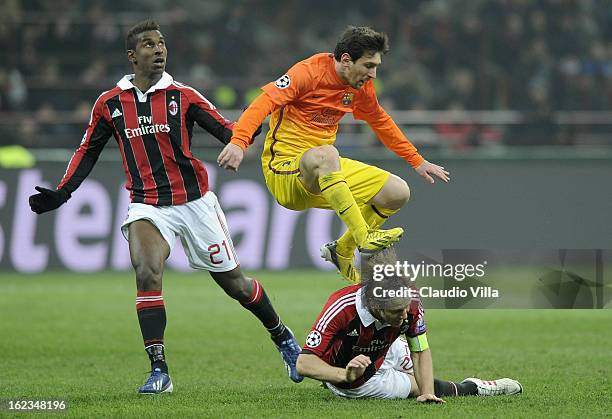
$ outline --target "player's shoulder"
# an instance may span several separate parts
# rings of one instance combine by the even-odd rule
[[[330,324],[334,324],[334,327],[339,328],[348,323],[357,315],[356,306],[356,296],[360,289],[360,285],[354,285],[339,290],[331,294],[325,306],[321,312],[315,324],[314,329],[324,332]]]
[[[328,69],[333,59],[333,55],[326,53],[317,53],[303,60],[298,62],[294,65],[292,69],[294,73],[297,73],[303,76],[308,76],[311,78],[315,79],[324,74]]]
[[[177,90],[187,95],[202,95],[200,92],[193,87],[189,85],[176,80],[173,80],[171,84],[167,87],[167,90]]]
[[[103,116],[106,115],[105,109],[110,101],[114,98],[117,98],[123,90],[118,86],[116,86],[111,89],[104,91],[97,97],[91,110],[89,122],[91,124],[98,120],[98,118],[104,118],[110,120],[109,116]]]
[[[183,94],[191,102],[203,102],[213,109],[216,107],[198,90],[191,86],[181,82],[174,80],[167,89],[170,90],[177,90]]]
[[[356,295],[357,291],[358,293],[361,288],[361,284],[357,284],[353,285],[350,285],[340,289],[331,294],[330,298],[340,298],[347,295]]]
[[[317,53],[302,61],[305,63],[312,66],[327,66],[333,59],[333,54],[325,52],[321,53]]]
[[[333,305],[337,305],[340,303],[345,306],[355,305],[355,300],[358,292],[360,292],[360,285],[351,285],[336,291],[330,295],[327,302],[326,307],[329,307]]]
[[[334,58],[333,54],[324,52],[315,54],[306,60],[306,62],[309,68],[314,74],[322,76],[334,69]]]
[[[108,101],[113,98],[119,95],[123,90],[123,89],[118,86],[114,86],[114,87],[108,90],[101,92],[95,101],[95,106],[103,105]]]

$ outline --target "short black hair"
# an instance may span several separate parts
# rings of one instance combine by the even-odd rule
[[[138,40],[138,35],[144,32],[155,30],[160,30],[160,26],[157,21],[151,19],[147,19],[138,23],[129,29],[126,38],[126,50],[135,50]]]
[[[389,42],[388,37],[385,33],[376,31],[369,27],[361,26],[363,27],[348,26],[341,36],[334,50],[334,57],[339,62],[343,53],[348,53],[353,61],[357,60],[367,53],[372,54],[378,52],[382,55],[386,54],[389,50]]]

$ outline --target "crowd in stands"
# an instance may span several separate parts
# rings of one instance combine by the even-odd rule
[[[238,109],[248,103],[261,85],[280,76],[290,65],[316,52],[331,51],[338,36],[347,25],[368,25],[389,34],[391,48],[378,72],[377,88],[381,102],[388,109],[422,110],[515,110],[545,114],[560,110],[612,110],[612,8],[607,0],[361,0],[333,2],[320,0],[286,0],[281,2],[258,0],[111,0],[96,2],[77,0],[3,0],[0,18],[0,129],[6,133],[6,119],[18,112],[32,112],[38,122],[53,121],[57,114],[70,115],[77,121],[87,119],[91,105],[101,90],[106,90],[130,70],[125,56],[124,38],[128,27],[144,18],[153,17],[161,23],[169,51],[168,70],[174,77],[199,89],[222,109]],[[26,144],[28,132],[36,129],[25,123],[18,129]],[[69,129],[54,125],[55,130]]]

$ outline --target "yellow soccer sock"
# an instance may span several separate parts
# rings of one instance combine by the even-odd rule
[[[370,230],[376,230],[380,228],[389,217],[399,211],[399,209],[392,209],[380,208],[370,204],[364,204],[360,206],[360,210],[364,219],[368,225]],[[338,253],[344,256],[351,256],[354,252],[357,246],[355,241],[349,231],[346,231],[337,241],[337,246],[336,248]]]
[[[329,204],[346,225],[350,234],[355,242],[360,244],[364,242],[368,232],[368,226],[349,188],[344,175],[340,172],[332,172],[332,173],[319,177],[319,184],[322,196]]]

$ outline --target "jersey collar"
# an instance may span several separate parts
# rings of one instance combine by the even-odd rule
[[[370,327],[374,322],[377,330],[390,325],[381,322],[377,319],[367,310],[363,304],[362,296],[363,288],[360,288],[355,297],[355,304],[358,315],[362,324],[366,327]]]
[[[144,93],[145,95],[154,92],[155,90],[164,89],[168,87],[172,84],[173,80],[172,76],[165,71],[162,76],[158,82],[152,86]],[[135,76],[134,74],[125,75],[116,85],[123,90],[128,90],[133,88],[139,91],[139,90],[132,82]]]

